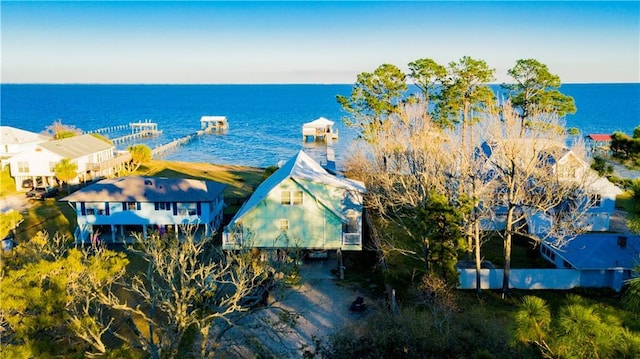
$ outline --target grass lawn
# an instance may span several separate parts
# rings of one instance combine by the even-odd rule
[[[621,194],[616,197],[615,207],[619,209],[622,209],[628,212],[632,211],[634,206],[633,199],[633,193],[630,189]]]
[[[17,192],[15,188],[15,183],[14,179],[10,175],[10,170],[9,166],[5,166],[5,168],[1,171],[0,180],[0,196],[3,196],[16,193]]]
[[[63,235],[72,236],[72,232],[76,226],[76,216],[74,210],[65,202],[58,202],[57,199],[50,198],[43,201],[32,200],[27,210],[21,213],[25,221],[18,227],[16,235],[18,242],[26,241],[33,237],[39,231],[45,230],[52,236],[57,232]]]

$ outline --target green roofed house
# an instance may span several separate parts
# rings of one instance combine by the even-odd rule
[[[254,248],[297,248],[307,250],[362,250],[362,227],[363,195],[366,191],[364,184],[358,181],[337,177],[329,173],[303,151],[300,151],[262,183],[234,216],[223,232],[223,249]]]

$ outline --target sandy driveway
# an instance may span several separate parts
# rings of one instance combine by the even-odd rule
[[[23,192],[22,193],[14,194],[0,197],[0,212],[4,213],[11,210],[16,210],[20,212],[25,211],[28,207],[28,200]]]
[[[363,320],[374,311],[376,307],[369,295],[370,290],[354,285],[349,285],[343,281],[338,280],[330,271],[337,265],[334,258],[324,260],[306,260],[300,270],[301,284],[286,290],[281,300],[272,307],[261,311],[257,318],[253,318],[254,322],[246,322],[244,328],[237,328],[238,332],[231,335],[238,335],[245,338],[254,338],[253,343],[246,350],[234,353],[239,357],[247,358],[264,357],[266,352],[275,353],[277,358],[301,358],[305,350],[314,351],[314,339],[324,339],[330,334],[342,328],[347,324],[356,321]],[[349,306],[358,295],[364,297],[368,307],[367,311],[363,313],[354,313],[349,310]],[[263,329],[256,325],[260,320],[283,323],[279,327],[280,335]],[[294,313],[297,315],[291,316],[283,313]]]

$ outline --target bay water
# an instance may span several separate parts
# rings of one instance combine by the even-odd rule
[[[302,148],[320,162],[324,162],[325,148],[321,143],[303,141],[301,129],[303,124],[322,117],[335,121],[340,137],[334,144],[338,166],[348,153],[350,144],[358,136],[354,130],[345,126],[342,119],[346,114],[337,103],[336,95],[349,95],[353,86],[349,84],[323,85],[132,85],[54,84],[1,84],[0,124],[35,132],[40,132],[57,120],[85,131],[149,120],[157,123],[162,135],[139,141],[153,148],[196,131],[200,128],[200,117],[206,115],[219,115],[228,117],[229,129],[226,133],[205,135],[161,157],[168,160],[266,167],[288,159]],[[578,113],[566,117],[566,127],[576,127],[585,135],[591,133],[610,133],[620,131],[630,134],[640,123],[640,84],[564,84],[560,91],[575,98]],[[126,134],[125,132],[107,134],[111,138]],[[497,93],[500,86],[492,86]]]

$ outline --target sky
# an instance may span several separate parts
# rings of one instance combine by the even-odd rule
[[[124,1],[116,2],[23,2],[2,0],[0,4],[1,36],[1,83],[187,83],[220,84],[281,83],[355,83],[358,73],[371,72],[384,63],[394,64],[406,72],[408,63],[423,58],[430,58],[444,65],[466,56],[485,61],[495,71],[496,83],[509,82],[507,71],[519,59],[533,58],[543,63],[565,83],[595,83],[640,82],[640,1],[614,2],[539,2],[517,1],[502,2],[414,1],[298,2],[241,1],[211,2]]]

